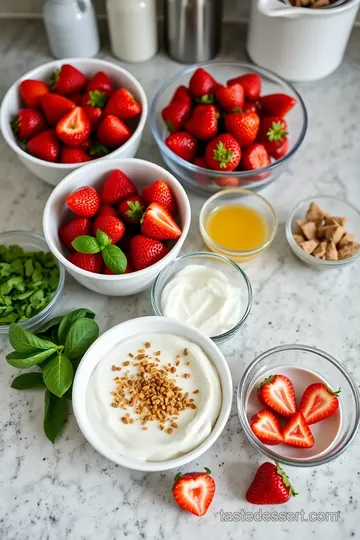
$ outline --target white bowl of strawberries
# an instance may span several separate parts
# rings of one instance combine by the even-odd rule
[[[125,296],[135,294],[148,288],[162,269],[177,258],[190,228],[191,212],[188,196],[174,176],[156,164],[137,159],[96,161],[73,172],[54,189],[45,206],[43,218],[43,229],[48,246],[54,255],[80,284],[98,293],[113,296]]]
[[[0,120],[1,131],[7,143],[31,172],[49,184],[56,185],[72,171],[95,159],[118,158],[127,158],[135,155],[139,146],[147,117],[148,107],[146,95],[140,83],[126,70],[112,63],[98,59],[65,59],[47,63],[27,73],[12,85],[5,96],[1,105]]]

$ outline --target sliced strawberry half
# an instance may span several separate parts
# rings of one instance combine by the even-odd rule
[[[341,390],[333,391],[323,383],[314,383],[307,387],[301,399],[299,410],[303,415],[308,424],[313,424],[325,419],[334,414],[339,406],[339,401],[338,396]]]
[[[165,240],[176,239],[181,236],[182,232],[167,210],[157,203],[151,203],[145,212],[141,220],[141,233],[148,237],[159,240]]]
[[[276,374],[278,375],[272,375],[264,380],[257,389],[257,396],[260,402],[274,411],[285,417],[291,417],[296,411],[296,402],[294,386],[288,377]]]
[[[208,468],[205,473],[196,473],[198,472],[187,473],[183,475],[179,472],[175,477],[175,482],[173,488],[173,496],[178,505],[185,510],[199,516],[203,516],[207,511],[214,497],[216,487],[214,479],[210,475],[211,472]]]
[[[79,146],[90,136],[90,123],[82,107],[75,107],[72,111],[65,116],[57,123],[56,130],[56,134],[61,141],[69,146]]]
[[[313,447],[314,443],[314,438],[311,431],[309,426],[306,421],[302,413],[298,412],[293,416],[283,430],[284,443],[294,447],[301,448],[309,448]]]
[[[262,409],[256,414],[251,419],[250,425],[253,432],[260,441],[265,444],[270,445],[274,445],[279,444],[283,442],[283,437],[280,423],[278,419],[274,413],[266,409]]]

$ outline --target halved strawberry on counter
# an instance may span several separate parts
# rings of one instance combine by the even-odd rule
[[[331,390],[328,386],[323,383],[314,383],[307,387],[300,401],[299,410],[303,415],[308,425],[309,424],[314,424],[329,417],[335,413],[339,406],[339,401],[338,397],[340,393],[340,389],[336,391]]]
[[[130,255],[134,268],[138,271],[148,267],[154,264],[163,258],[169,251],[161,241],[149,238],[143,235],[135,235],[130,242]]]
[[[63,117],[56,125],[56,133],[59,139],[65,144],[69,146],[79,146],[90,136],[90,123],[82,107],[76,107]]]
[[[208,104],[212,104],[214,101],[214,96],[215,88],[219,85],[215,80],[207,71],[202,68],[198,68],[193,74],[190,80],[189,85],[189,89],[192,96],[202,103]]]
[[[267,409],[262,409],[257,414],[252,416],[250,423],[251,428],[256,437],[263,443],[269,445],[276,445],[281,443],[284,441],[280,423],[278,419],[273,412]]]
[[[241,155],[241,149],[235,138],[229,134],[224,134],[215,138],[206,146],[205,157],[208,167],[215,170],[223,171],[223,172],[235,170],[240,163]]]
[[[67,96],[80,91],[85,87],[88,81],[87,77],[75,67],[69,64],[65,64],[52,75],[52,87],[54,91],[62,95]]]
[[[15,116],[11,122],[11,126],[14,133],[18,140],[25,142],[36,135],[42,131],[46,129],[47,125],[44,117],[41,112],[35,109],[25,108],[19,111]]]
[[[29,140],[27,144],[27,149],[29,153],[33,156],[46,161],[53,162],[57,162],[59,157],[60,149],[60,144],[54,129],[48,129],[38,134]]]
[[[27,107],[36,109],[40,108],[41,98],[45,95],[51,91],[49,85],[42,81],[29,79],[25,79],[27,80],[22,81],[19,88],[20,95],[24,101]]]
[[[140,221],[143,215],[145,208],[145,203],[141,196],[137,195],[132,195],[134,196],[128,197],[118,204],[118,208],[119,216],[123,219],[128,223],[133,225],[137,225]]]
[[[153,239],[164,240],[170,240],[179,238],[181,236],[182,232],[167,210],[157,203],[151,203],[145,212],[141,220],[141,230],[142,234]]]
[[[212,105],[199,105],[193,110],[191,118],[186,122],[185,129],[191,134],[201,141],[207,141],[215,137],[217,133],[218,129],[218,114],[216,108]]]
[[[147,204],[151,204],[152,202],[156,202],[165,208],[172,216],[176,215],[177,211],[177,206],[176,199],[173,193],[168,185],[163,180],[159,180],[144,188],[142,192],[142,197]]]
[[[197,141],[195,137],[189,133],[185,131],[179,131],[181,132],[172,133],[166,138],[165,143],[174,153],[183,159],[191,162],[195,156],[197,149]]]
[[[104,145],[110,148],[117,148],[121,146],[131,137],[132,133],[131,131],[122,120],[113,115],[109,115],[102,119],[97,129],[96,134],[99,142]]]
[[[66,203],[70,210],[74,213],[79,216],[91,218],[96,214],[100,206],[100,198],[97,192],[93,187],[89,186],[85,186],[80,188],[66,197]]]
[[[86,87],[86,92],[93,91],[100,91],[104,93],[109,97],[113,92],[113,86],[111,81],[107,74],[103,71],[99,71],[91,78]]]
[[[275,116],[284,117],[295,105],[297,101],[293,97],[286,94],[279,93],[275,94],[271,94],[259,97],[259,102],[261,107],[262,113],[267,116]]]
[[[178,473],[175,477],[174,484],[172,489],[174,498],[178,505],[185,510],[197,516],[204,516],[210,506],[215,494],[216,486],[214,479],[210,476],[211,472],[208,468],[205,468],[205,473],[201,472]]]
[[[273,463],[265,462],[259,467],[251,484],[246,493],[246,498],[249,503],[259,505],[272,504],[282,504],[288,502],[291,496],[296,496],[297,494],[291,484],[287,475],[278,462]]]
[[[76,218],[62,225],[59,229],[58,233],[60,239],[70,251],[74,251],[72,244],[73,240],[79,236],[91,234],[91,221],[87,218]]]
[[[297,448],[309,448],[313,447],[315,441],[309,426],[301,412],[297,412],[292,416],[290,420],[284,428],[283,433],[284,443]]]
[[[262,83],[261,78],[258,74],[254,73],[248,73],[229,80],[228,83],[227,81],[228,86],[236,84],[240,84],[242,86],[246,100],[251,101],[255,101],[259,98],[261,91]]]
[[[100,199],[103,204],[116,204],[125,199],[132,196],[137,195],[137,190],[135,186],[128,176],[120,170],[116,169],[108,174],[100,192]]]
[[[113,93],[110,98],[106,106],[104,114],[107,115],[112,115],[122,120],[127,120],[135,117],[141,114],[142,110],[141,104],[138,102],[130,91],[124,88],[120,88]]]
[[[285,417],[292,417],[296,411],[296,402],[294,386],[293,385],[289,378],[283,375],[276,374],[268,377],[261,383],[257,390],[257,396],[260,402],[274,411]]]
[[[75,103],[69,99],[65,97],[58,94],[52,93],[48,93],[41,98],[41,106],[43,110],[48,123],[51,126],[55,126],[58,122],[58,121],[75,108]]]

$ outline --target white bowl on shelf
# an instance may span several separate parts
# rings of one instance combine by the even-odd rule
[[[109,77],[113,83],[115,88],[125,87],[131,92],[142,107],[142,113],[137,121],[137,125],[130,139],[120,147],[102,158],[98,158],[96,161],[120,158],[127,158],[134,157],[138,149],[142,136],[148,113],[148,104],[145,92],[140,84],[132,74],[123,68],[113,63],[98,59],[92,59],[70,58],[71,59],[56,60],[42,65],[28,72],[15,82],[10,88],[2,101],[0,113],[0,126],[4,139],[20,160],[29,170],[41,179],[50,184],[55,186],[70,173],[76,169],[85,165],[84,163],[70,164],[53,163],[42,160],[30,155],[20,147],[11,128],[10,121],[23,106],[19,93],[19,87],[21,82],[26,79],[37,79],[48,81],[52,73],[57,70],[64,64],[69,63],[84,73],[87,77],[92,77],[97,71],[104,71]]]

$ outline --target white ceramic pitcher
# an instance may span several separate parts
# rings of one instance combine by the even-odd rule
[[[335,8],[323,9],[297,8],[286,5],[279,0],[251,0],[251,9],[247,45],[248,53],[253,62],[263,67],[270,69],[286,79],[296,81],[308,81],[322,78],[333,72],[341,64],[353,25],[360,4],[360,0],[349,0],[345,3]]]

